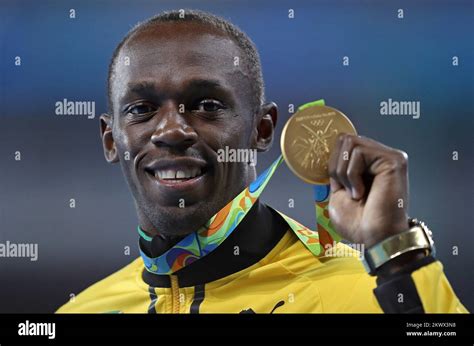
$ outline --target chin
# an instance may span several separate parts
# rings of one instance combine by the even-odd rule
[[[172,206],[174,207],[162,207],[158,208],[154,207],[150,208],[145,208],[145,213],[150,221],[158,232],[164,235],[175,236],[185,236],[197,230],[207,222],[218,210],[215,211],[211,209],[208,203],[197,203],[183,208]]]

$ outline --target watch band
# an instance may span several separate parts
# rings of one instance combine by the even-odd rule
[[[363,264],[367,272],[371,275],[375,275],[377,269],[387,262],[405,253],[416,250],[424,249],[433,255],[435,251],[434,243],[432,239],[432,233],[424,223],[414,219],[410,219],[409,225],[410,227],[407,231],[394,235],[369,248],[364,251],[364,255],[362,259]]]

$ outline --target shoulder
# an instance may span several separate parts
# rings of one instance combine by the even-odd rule
[[[293,281],[307,288],[312,296],[318,297],[322,306],[321,311],[328,312],[382,312],[373,293],[376,286],[376,278],[367,274],[361,262],[361,252],[346,244],[339,242],[319,256],[314,255],[296,235],[290,228],[287,235],[290,239],[274,258],[277,263],[293,276]]]
[[[287,236],[290,240],[275,258],[280,264],[284,266],[290,271],[296,275],[302,275],[309,278],[318,279],[323,275],[339,275],[366,274],[361,261],[361,253],[350,246],[340,242],[334,246],[326,250],[326,252],[318,256],[309,251],[303,243],[290,229]]]
[[[310,281],[323,282],[328,285],[332,282],[345,286],[358,282],[362,282],[371,287],[375,287],[375,278],[368,275],[365,270],[361,261],[363,254],[363,248],[357,249],[341,242],[336,243],[331,247],[326,249],[326,251],[318,256],[314,255],[289,227],[288,234],[291,239],[275,258],[279,263],[292,273]],[[308,228],[287,216],[285,216],[307,231],[315,233]]]
[[[140,257],[116,272],[101,280],[87,288],[68,302],[59,308],[56,312],[61,313],[90,312],[114,312],[104,302],[107,298],[112,296],[117,297],[121,296],[133,291],[136,292],[141,282],[137,279],[144,267],[142,260]],[[144,290],[146,294],[146,286]]]
[[[360,260],[362,255],[358,248],[355,248],[341,242],[335,243],[321,251],[324,247],[320,242],[318,233],[305,226],[292,218],[280,212],[279,213],[288,225],[288,234],[284,237],[289,240],[282,247],[275,259],[281,260],[282,264],[290,267],[292,271],[298,274],[310,274],[312,271],[325,269],[336,270],[351,271],[359,273],[365,273],[364,269]],[[309,248],[313,248],[313,252],[309,250]],[[312,254],[314,253],[321,253],[318,255]],[[297,237],[296,233],[300,234]]]

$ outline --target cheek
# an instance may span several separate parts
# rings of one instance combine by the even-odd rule
[[[203,141],[210,147],[215,151],[216,151],[225,147],[242,149],[244,148],[248,148],[249,144],[249,124],[247,125],[242,122],[237,122],[229,125],[229,121],[221,126],[218,126],[201,130],[199,134]]]
[[[114,133],[114,137],[119,154],[123,155],[127,153],[130,155],[130,158],[134,158],[140,150],[145,144],[146,138],[145,134],[137,127],[125,127]]]

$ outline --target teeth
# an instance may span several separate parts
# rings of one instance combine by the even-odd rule
[[[160,170],[155,172],[155,177],[159,179],[189,179],[197,176],[201,174],[201,169],[199,168],[189,168],[191,169],[173,170]]]
[[[194,177],[199,175],[200,174],[200,170],[199,168],[195,168],[191,170],[191,176]]]

